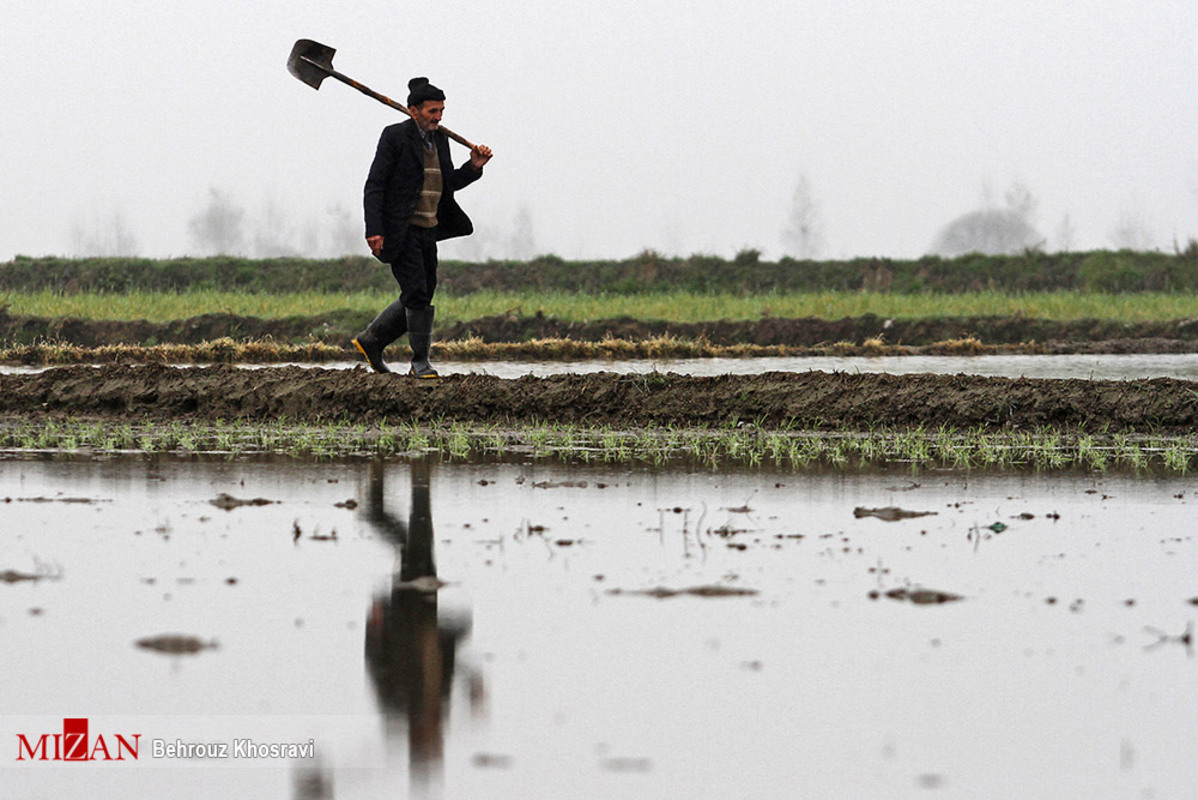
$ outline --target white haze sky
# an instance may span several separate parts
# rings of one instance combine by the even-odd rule
[[[335,68],[384,94],[403,100],[408,77],[425,74],[448,94],[445,124],[497,152],[484,178],[459,196],[482,234],[457,253],[501,257],[520,208],[528,210],[538,251],[570,258],[625,258],[649,247],[669,255],[730,255],[747,246],[778,258],[795,184],[805,174],[821,215],[825,257],[922,255],[947,222],[1022,182],[1039,202],[1036,224],[1054,250],[1063,217],[1072,220],[1072,250],[1108,247],[1119,220],[1134,219],[1161,250],[1198,236],[1198,8],[1191,0],[908,0],[789,0],[752,3],[678,0],[365,2],[205,0],[198,2],[5,0],[0,29],[0,256],[75,254],[82,239],[122,226],[133,235],[140,255],[163,257],[195,253],[187,226],[216,188],[244,207],[249,228],[285,233],[300,254],[322,255],[337,209],[361,232],[361,187],[381,128],[403,117],[331,78],[316,92],[288,75],[284,64],[296,38],[312,38],[336,48]]]

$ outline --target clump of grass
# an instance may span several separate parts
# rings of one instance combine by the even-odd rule
[[[939,355],[978,355],[993,351],[992,347],[986,345],[975,335],[971,334],[965,336],[935,343],[925,348],[928,352]]]

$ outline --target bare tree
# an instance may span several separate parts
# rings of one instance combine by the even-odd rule
[[[244,236],[243,232],[244,210],[233,201],[227,193],[211,187],[209,191],[208,205],[189,221],[188,228],[193,245],[201,255],[231,255],[240,253]]]
[[[953,257],[973,252],[990,255],[1011,254],[1036,246],[1043,241],[1041,236],[1015,213],[1002,209],[986,209],[967,213],[955,219],[942,229],[931,249],[932,254]]]
[[[1070,215],[1066,213],[1056,228],[1055,235],[1058,252],[1070,252],[1075,245],[1076,233],[1076,229]]]
[[[438,248],[444,258],[471,262],[480,262],[495,258],[501,257],[503,253],[497,253],[495,243],[502,241],[501,232],[494,227],[483,224],[478,224],[470,236],[451,239],[439,244]]]
[[[328,208],[328,214],[331,220],[329,234],[329,256],[360,255],[367,252],[362,225],[343,204],[338,203]]]
[[[810,179],[804,174],[800,174],[793,193],[787,226],[782,233],[782,239],[788,253],[802,259],[811,259],[818,255],[824,243],[822,218],[818,204],[814,197]]]
[[[105,257],[137,255],[139,250],[137,239],[129,227],[122,212],[117,208],[106,221],[95,214],[89,225],[78,219],[72,224],[72,236],[73,250],[76,255]]]
[[[974,252],[990,255],[1012,254],[1042,246],[1045,240],[1033,226],[1039,203],[1024,184],[1016,181],[1004,194],[1005,209],[993,207],[992,198],[993,193],[989,183],[984,182],[982,194],[983,207],[958,217],[942,228],[931,248],[931,254],[952,257]]]
[[[1030,226],[1035,226],[1038,213],[1039,202],[1033,195],[1028,187],[1020,181],[1015,181],[1003,195],[1007,210],[1016,215]]]
[[[256,257],[268,258],[298,255],[303,243],[282,207],[274,199],[269,199],[264,202],[260,218],[256,220],[253,238],[253,252]]]
[[[521,205],[514,216],[512,232],[509,239],[508,257],[514,260],[531,260],[536,254],[536,246],[531,213],[527,206]]]
[[[1108,236],[1110,242],[1115,248],[1123,250],[1144,251],[1154,249],[1154,238],[1145,219],[1142,214],[1123,209],[1119,215],[1115,225],[1111,230]]]

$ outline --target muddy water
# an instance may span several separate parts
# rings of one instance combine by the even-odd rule
[[[1198,780],[1198,668],[1187,633],[1195,614],[1194,480],[1112,475],[699,472],[551,464],[329,463],[120,459],[103,461],[19,460],[0,463],[0,664],[0,784],[4,797],[151,796],[602,798],[611,797],[1185,797]],[[93,754],[117,756],[116,737],[140,734],[137,760],[79,763],[17,761],[22,742],[64,731],[64,718],[88,718]],[[292,746],[280,758],[258,749],[269,743]],[[179,757],[204,743],[213,757]]]
[[[585,361],[567,362],[542,361],[458,362],[438,361],[436,366],[444,374],[481,373],[510,379],[527,375],[584,374],[599,372],[637,373],[656,371],[705,376],[732,374],[757,374],[770,371],[804,372],[810,370],[830,372],[907,374],[972,374],[997,377],[1070,378],[1105,380],[1125,380],[1164,377],[1198,381],[1198,354],[1070,355],[920,356],[882,357],[795,357]],[[0,373],[37,372],[50,367],[27,367],[0,365]],[[358,361],[314,365],[328,369],[337,368],[348,369],[358,366]]]

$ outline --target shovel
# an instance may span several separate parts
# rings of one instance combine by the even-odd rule
[[[411,116],[407,107],[363,85],[334,69],[331,63],[335,49],[311,40],[301,39],[295,43],[287,62],[288,71],[299,80],[315,89],[319,89],[322,81],[330,76],[352,87],[384,104]],[[442,126],[437,128],[450,138],[472,150],[475,146],[470,141]]]

